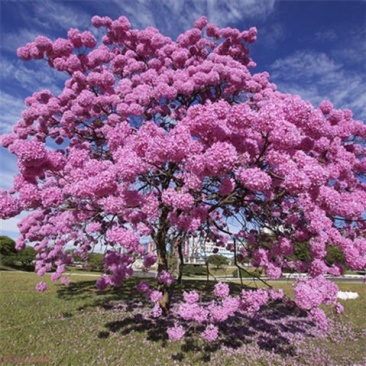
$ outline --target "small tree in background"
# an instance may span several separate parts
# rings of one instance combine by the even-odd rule
[[[218,269],[225,265],[227,265],[229,264],[229,260],[224,256],[219,254],[213,254],[208,257],[208,263],[213,265],[217,267],[215,268]]]
[[[15,247],[16,245],[15,241],[11,238],[6,236],[0,236],[0,260],[2,264],[7,265],[13,265],[15,261],[15,257],[17,253],[17,251]]]
[[[31,211],[20,223],[19,250],[32,242],[39,253],[35,271],[41,276],[56,264],[55,280],[60,279],[73,257],[65,252],[66,244],[73,242],[80,257],[86,260],[93,245],[104,244],[108,249],[104,257],[104,275],[96,282],[99,289],[120,285],[133,274],[132,263],[142,257],[147,270],[157,261],[158,281],[156,288],[139,287],[153,302],[152,316],[157,317],[169,314],[174,280],[168,265],[169,247],[177,245],[173,252],[183,258],[186,237],[196,236],[232,250],[238,265],[244,260],[263,270],[270,279],[278,279],[284,270],[307,272],[310,277],[294,286],[295,303],[322,327],[326,326],[325,313],[319,308],[322,304],[339,306],[336,299],[337,286],[325,278],[325,274],[341,275],[340,266],[326,263],[327,245],[331,244],[342,252],[347,266],[355,271],[366,267],[366,222],[364,218],[366,199],[365,175],[366,171],[365,149],[366,125],[353,119],[351,110],[338,110],[327,100],[316,107],[296,96],[278,92],[267,72],[250,73],[255,64],[249,56],[249,45],[256,40],[256,28],[243,31],[230,28],[220,29],[203,18],[174,42],[154,28],[135,30],[124,16],[115,20],[95,16],[92,20],[93,27],[106,29],[100,46],[91,32],[70,29],[66,39],[51,40],[41,36],[17,51],[22,60],[47,60],[47,66],[68,76],[61,94],[55,95],[48,90],[37,91],[25,100],[27,107],[11,133],[1,137],[1,144],[18,158],[19,173],[11,190],[0,192],[0,218],[11,218],[24,210]],[[217,302],[200,305],[197,291],[184,295],[184,303],[177,310],[182,324],[193,322],[206,326],[201,336],[210,342],[218,338],[218,325],[230,317],[257,311],[265,304],[282,296],[272,290],[242,291],[239,296],[231,297],[228,285],[218,283],[214,292]],[[298,243],[306,243],[311,257],[308,261],[293,258]],[[179,339],[186,333],[182,325],[167,330],[171,339]],[[150,236],[157,251],[149,254],[139,240]],[[260,239],[265,228],[274,234],[271,243]],[[227,222],[234,222],[241,231],[233,233]]]
[[[28,269],[34,268],[35,261],[36,259],[36,255],[37,253],[33,247],[28,246],[23,250],[17,252],[16,256],[15,256],[17,261],[23,268]]]
[[[0,260],[2,264],[24,269],[27,270],[34,269],[34,266],[36,258],[36,252],[33,247],[27,246],[24,250],[18,251],[16,249],[16,242],[12,239],[6,236],[0,236]]]
[[[88,264],[89,264],[88,269],[92,271],[101,272],[103,272],[104,266],[104,261],[103,263],[104,255],[100,253],[92,253],[89,255]]]

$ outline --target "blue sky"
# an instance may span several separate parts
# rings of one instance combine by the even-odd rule
[[[194,20],[203,15],[221,27],[230,26],[243,30],[255,25],[258,29],[258,41],[251,46],[251,56],[257,64],[255,71],[268,71],[280,91],[297,94],[316,105],[324,99],[330,99],[337,108],[351,108],[356,118],[366,121],[366,1],[340,0],[324,1],[270,0],[103,0],[64,1],[0,0],[0,134],[11,132],[12,126],[19,118],[24,107],[23,99],[37,90],[47,88],[56,93],[61,91],[64,78],[46,67],[42,62],[22,62],[16,58],[16,48],[33,40],[39,33],[50,38],[65,37],[68,29],[72,27],[84,30],[90,28],[90,18],[94,15],[116,17],[126,15],[135,28],[144,28],[151,25],[157,28],[164,34],[174,39],[182,32],[192,27]],[[0,188],[7,189],[12,186],[12,178],[17,172],[16,160],[4,149],[0,147]],[[0,234],[17,238],[17,218],[0,222]]]

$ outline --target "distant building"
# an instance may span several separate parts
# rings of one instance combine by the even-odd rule
[[[195,238],[191,237],[185,242],[183,250],[184,262],[194,264],[204,264],[209,256],[214,254],[218,254],[232,260],[234,256],[233,252],[227,249],[228,246],[233,245],[233,242],[229,240],[229,241],[225,247],[221,247],[217,246],[214,242],[210,241],[206,241],[201,238]]]
[[[216,243],[209,241],[205,241],[200,238],[196,238],[190,237],[183,245],[182,251],[183,253],[184,263],[189,264],[205,264],[207,259],[210,255],[217,254],[222,255],[231,260],[235,257],[233,252],[227,249],[228,245],[233,245],[233,241],[229,240],[228,244],[224,247],[220,247],[216,245]],[[147,252],[151,253],[156,251],[155,242],[154,244],[152,241],[144,245],[146,245]]]

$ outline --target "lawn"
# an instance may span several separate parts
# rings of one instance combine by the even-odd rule
[[[51,282],[46,274],[45,279],[50,289],[42,294],[33,290],[39,279],[34,273],[0,271],[0,365],[7,365],[108,365],[138,366],[191,365],[226,366],[235,365],[366,365],[366,357],[364,340],[366,335],[366,299],[365,286],[360,283],[341,283],[340,288],[344,291],[357,291],[360,295],[359,299],[341,301],[345,308],[345,316],[332,316],[330,335],[320,340],[316,332],[304,319],[287,311],[275,311],[269,308],[264,310],[254,318],[247,318],[241,326],[236,323],[224,325],[235,331],[235,336],[228,336],[226,340],[208,346],[199,340],[187,340],[183,342],[169,342],[164,329],[170,320],[144,320],[140,313],[148,306],[142,297],[133,296],[138,279],[129,280],[122,288],[99,293],[95,287],[96,276],[78,275],[72,276],[72,283],[67,287]],[[187,289],[197,285],[203,291],[212,289],[213,283],[207,285],[205,281],[186,280],[184,285]],[[238,285],[232,284],[232,289],[238,291]],[[291,284],[285,283],[286,290],[290,290]]]

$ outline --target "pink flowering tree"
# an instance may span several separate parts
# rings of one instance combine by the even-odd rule
[[[328,248],[337,247],[352,270],[364,270],[366,263],[365,215],[366,195],[365,124],[353,119],[351,110],[336,110],[328,100],[315,107],[297,96],[279,93],[266,72],[250,73],[255,64],[249,56],[248,45],[256,41],[256,28],[243,31],[230,28],[220,29],[203,18],[175,41],[162,35],[154,28],[135,30],[124,16],[116,20],[96,16],[91,19],[94,27],[105,29],[100,45],[91,32],[70,29],[66,38],[53,41],[43,36],[17,50],[21,60],[42,60],[47,66],[68,76],[60,95],[54,95],[48,90],[37,91],[25,100],[27,107],[11,134],[1,136],[1,144],[17,157],[19,172],[10,191],[0,191],[1,218],[7,219],[27,210],[28,214],[19,224],[18,250],[31,243],[38,252],[36,270],[40,276],[55,267],[52,279],[67,282],[63,272],[73,258],[64,249],[72,242],[77,255],[85,259],[95,245],[105,245],[104,274],[97,282],[97,287],[119,286],[133,274],[132,264],[141,257],[147,269],[157,261],[158,285],[154,290],[144,283],[139,288],[154,303],[153,316],[168,315],[174,279],[168,268],[168,251],[173,247],[182,262],[182,245],[190,236],[197,236],[233,250],[238,267],[244,261],[261,268],[271,280],[279,278],[284,270],[308,273],[309,278],[295,284],[295,304],[324,324],[324,315],[318,307],[323,304],[336,305],[337,287],[323,277],[328,274],[342,275],[343,267],[326,262]],[[168,332],[170,339],[179,339],[185,335],[184,322],[206,324],[202,334],[208,342],[217,339],[218,324],[234,314],[254,312],[270,301],[279,299],[284,294],[272,290],[244,291],[238,296],[231,296],[227,285],[217,284],[214,293],[216,300],[204,306],[197,292],[187,292],[177,310],[180,320]],[[303,262],[293,256],[299,243],[308,247],[312,259]],[[148,254],[141,238],[151,238],[157,251]],[[43,292],[47,285],[42,281],[36,288]],[[271,240],[262,240],[265,232],[270,233]]]

